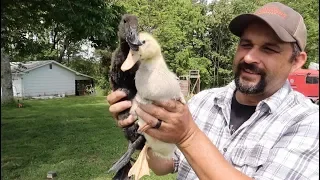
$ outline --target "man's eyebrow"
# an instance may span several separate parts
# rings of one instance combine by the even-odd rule
[[[252,43],[251,42],[251,40],[243,38],[240,38],[240,42]]]
[[[270,42],[266,43],[265,42],[264,46],[273,47],[278,49],[281,50],[281,48],[278,43]],[[252,43],[252,41],[248,39],[244,38],[240,38],[240,43]]]

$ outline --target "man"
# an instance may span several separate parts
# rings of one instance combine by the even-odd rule
[[[210,180],[219,179],[281,179],[285,180],[300,179],[319,179],[319,107],[299,93],[292,90],[287,80],[289,73],[301,68],[306,61],[307,57],[305,50],[307,36],[306,29],[302,16],[291,8],[279,3],[268,3],[253,14],[243,14],[233,19],[229,26],[231,32],[240,37],[239,44],[234,59],[233,66],[235,80],[226,87],[204,90],[196,95],[185,105],[173,100],[165,102],[156,102],[152,105],[140,105],[135,113],[153,127],[158,126],[159,128],[150,128],[146,133],[165,142],[175,143],[178,148],[173,161],[165,161],[154,156],[151,149],[148,150],[148,162],[151,169],[158,175],[162,175],[178,171],[177,179],[206,179]],[[130,102],[118,102],[125,94],[120,91],[115,91],[107,97],[110,104],[110,112],[115,114],[131,106]],[[135,121],[131,115],[127,120],[118,122],[119,126],[125,126]],[[162,122],[160,127],[158,121]]]

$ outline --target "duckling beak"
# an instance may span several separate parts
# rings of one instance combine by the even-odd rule
[[[138,51],[134,51],[130,49],[130,50],[126,59],[122,65],[121,68],[122,71],[124,72],[132,68],[136,63],[139,59],[140,55],[139,57]]]
[[[137,28],[129,28],[129,31],[126,37],[126,40],[132,50],[137,51],[138,51],[139,47],[139,46],[143,45],[142,44],[138,37],[138,33],[136,29]]]

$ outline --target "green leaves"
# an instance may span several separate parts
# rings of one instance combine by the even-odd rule
[[[201,4],[195,4],[191,1],[181,0],[155,0],[151,1],[143,0],[125,0],[120,3],[126,8],[128,13],[136,14],[139,18],[140,30],[152,33],[157,38],[161,45],[163,54],[168,64],[170,69],[174,71],[178,76],[187,74],[190,69],[195,68],[204,70],[200,73],[206,74],[208,61],[204,61],[205,63],[198,63],[197,61],[207,60],[204,56],[206,42],[204,38],[206,29],[205,20],[205,5]],[[203,81],[205,85],[208,82]]]
[[[94,48],[101,50],[98,54],[102,52],[99,67],[95,74],[101,81],[104,87],[107,87],[107,78],[106,73],[109,65],[110,57],[105,55],[112,52],[117,46],[117,31],[120,18],[125,12],[137,15],[139,19],[140,30],[152,33],[160,42],[163,54],[169,66],[178,76],[187,74],[190,69],[199,69],[201,76],[201,89],[221,86],[232,80],[232,61],[239,39],[229,32],[228,25],[233,18],[241,13],[251,13],[258,7],[270,1],[266,0],[221,0],[207,5],[206,1],[182,0],[123,0],[119,1],[111,0],[66,0],[31,0],[27,1],[17,0],[13,1],[4,0],[0,2],[2,6],[1,17],[2,29],[1,42],[14,60],[54,59],[59,60],[66,56],[70,60],[80,52],[81,43],[85,40],[92,40]],[[311,61],[315,62],[319,61],[318,31],[319,25],[319,5],[317,0],[296,1],[280,0],[284,3],[299,11],[304,17],[308,32],[308,37],[306,50],[308,54],[308,60],[306,68]]]
[[[4,0],[2,8],[4,12],[1,17],[2,22],[6,25],[6,35],[2,39],[6,43],[2,44],[15,60],[23,59],[27,59],[31,60],[36,58],[37,54],[51,49],[56,55],[54,58],[61,62],[62,58],[59,53],[63,56],[69,47],[70,43],[77,43],[84,39],[89,39],[94,42],[96,47],[100,48],[105,47],[109,47],[114,48],[117,40],[117,25],[125,8],[112,3],[107,4],[104,0],[79,0],[73,1],[53,0],[46,0],[14,1]],[[36,41],[33,36],[38,37]],[[28,37],[27,34],[34,35]]]

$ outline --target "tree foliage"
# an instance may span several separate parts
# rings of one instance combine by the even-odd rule
[[[236,16],[242,13],[251,13],[257,8],[269,2],[268,0],[226,0],[214,1],[210,5],[203,1],[175,0],[151,0],[125,0],[118,3],[125,7],[128,13],[136,14],[139,18],[142,31],[150,32],[158,39],[161,44],[164,56],[169,66],[177,75],[186,75],[190,69],[199,69],[201,73],[201,87],[205,88],[224,85],[233,79],[232,68],[233,57],[238,43],[238,38],[231,34],[228,28],[229,22]],[[307,66],[310,61],[318,61],[318,3],[314,0],[304,1],[306,2],[282,0],[282,2],[299,11],[304,16],[306,24],[308,28],[308,39],[307,52],[309,56]],[[313,3],[315,8],[310,8]]]
[[[8,95],[12,94],[12,89],[10,65],[10,61],[18,61],[43,60],[52,59],[62,63],[65,57],[69,60],[73,56],[77,59],[79,51],[81,51],[81,42],[84,40],[90,40],[95,48],[115,48],[117,39],[117,25],[124,11],[123,7],[118,5],[111,1],[99,0],[78,0],[72,1],[54,0],[32,0],[26,1],[18,0],[14,1],[4,0],[1,3],[1,49],[7,56],[8,62],[1,64],[3,68],[9,71],[1,77],[3,87],[9,87],[4,89],[4,95]]]
[[[91,0],[76,0],[70,1],[54,0],[32,0],[26,1],[18,0],[14,1],[2,0],[1,22],[2,26],[1,45],[14,61],[55,59],[60,62],[66,59],[67,65],[76,70],[95,77],[98,86],[104,89],[109,88],[108,75],[111,59],[111,53],[118,46],[117,33],[118,24],[122,14],[129,13],[137,15],[139,19],[140,30],[152,33],[160,42],[164,56],[171,70],[175,72],[178,76],[187,75],[188,71],[194,69],[200,70],[201,80],[201,89],[225,85],[233,79],[232,64],[238,42],[238,38],[229,32],[228,27],[230,20],[241,13],[250,13],[260,6],[272,1],[268,0],[225,0],[213,1],[208,5],[206,0],[123,0],[119,1]],[[317,0],[294,1],[280,0],[280,2],[288,5],[301,13],[305,20],[308,32],[308,37],[306,50],[308,54],[308,60],[306,68],[311,61],[319,62],[318,50],[319,5]],[[82,43],[90,41],[96,49],[93,58],[85,58],[80,55]]]
[[[207,51],[205,35],[206,31],[205,17],[206,11],[206,5],[199,3],[192,3],[192,1],[178,0],[155,0],[151,1],[147,0],[126,0],[121,2],[126,8],[128,13],[134,14],[138,16],[141,29],[141,31],[146,31],[152,33],[158,40],[162,47],[163,54],[171,70],[175,72],[178,76],[185,75],[192,69],[201,69],[200,74],[203,78],[201,82],[203,86],[209,85],[210,81],[209,70],[207,67],[212,62],[205,56],[205,52]]]
[[[113,3],[108,3],[104,0],[79,0],[75,1],[51,0],[35,0],[23,1],[19,0],[15,1],[5,0],[0,3],[2,3],[2,15],[1,17],[5,24],[6,28],[4,32],[6,35],[2,40],[2,45],[15,61],[19,60],[52,59],[62,62],[63,58],[70,47],[83,39],[88,39],[92,41],[96,47],[113,47],[116,42],[117,38],[116,34],[117,24],[124,10],[124,8]]]

